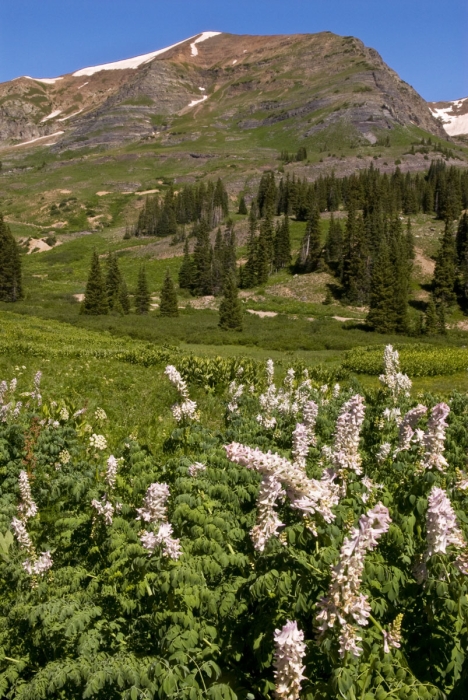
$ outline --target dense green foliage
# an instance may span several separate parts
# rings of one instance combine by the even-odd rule
[[[178,304],[176,291],[171,275],[168,270],[161,290],[159,307],[161,316],[170,316],[174,317],[178,316]]]
[[[22,271],[20,254],[17,243],[8,226],[4,221],[3,217],[0,213],[0,301],[13,302],[17,301],[23,297]]]
[[[330,523],[317,514],[305,519],[284,500],[276,505],[283,525],[280,537],[269,539],[263,552],[254,549],[249,532],[256,521],[259,475],[227,460],[224,445],[236,441],[290,458],[292,432],[301,412],[277,411],[275,430],[264,429],[255,418],[266,380],[259,375],[251,391],[245,391],[236,410],[227,411],[223,430],[210,431],[199,421],[176,424],[160,452],[140,445],[131,435],[113,452],[119,460],[115,486],[110,488],[106,473],[107,449],[89,439],[93,433],[110,437],[112,428],[101,411],[72,416],[76,408],[66,398],[29,396],[27,405],[14,415],[11,408],[0,426],[0,574],[2,586],[0,609],[0,685],[2,697],[16,699],[140,698],[225,699],[271,698],[274,690],[272,633],[288,619],[296,620],[306,639],[305,674],[301,696],[309,700],[428,698],[463,700],[467,681],[468,600],[466,578],[454,565],[453,549],[430,558],[426,583],[418,583],[412,569],[425,550],[427,498],[434,485],[447,490],[461,528],[467,534],[466,495],[458,486],[457,470],[465,468],[468,434],[465,424],[467,398],[453,394],[445,447],[446,472],[420,469],[422,453],[418,442],[393,458],[375,459],[382,443],[398,444],[398,424],[383,411],[399,407],[402,415],[415,403],[405,396],[393,397],[385,389],[368,393],[360,443],[363,471],[379,488],[370,490],[352,470],[342,475],[344,488]],[[392,523],[375,550],[366,555],[361,589],[368,597],[373,611],[368,626],[361,628],[363,652],[359,658],[338,655],[336,631],[321,641],[316,640],[317,603],[330,587],[330,567],[337,563],[344,537],[378,499],[389,509]],[[178,560],[167,558],[159,548],[150,554],[139,541],[146,525],[135,518],[151,482],[165,482],[169,487],[168,518],[183,549]],[[308,476],[320,478],[324,446],[333,444],[337,416],[353,392],[316,386],[306,390],[319,407],[315,442],[305,464]],[[46,573],[29,575],[24,568],[25,555],[9,528],[21,502],[18,478],[25,469],[39,513],[28,520],[27,529],[37,552],[50,551],[54,563]],[[402,614],[401,647],[385,652],[382,634]],[[93,500],[112,503],[113,521],[108,523],[92,505]],[[299,376],[281,390],[294,391],[304,380]],[[8,386],[4,399],[16,403],[15,388]],[[431,410],[437,399],[428,395],[420,398]],[[196,462],[207,466],[194,472],[188,469]]]
[[[94,251],[92,257],[90,270],[86,287],[85,294],[81,309],[81,313],[88,315],[96,315],[107,314],[109,310],[108,293],[102,272],[98,254]]]
[[[401,346],[400,353],[400,360],[403,371],[415,377],[422,376],[451,375],[467,369],[468,365],[468,350],[464,348],[432,347],[417,345]],[[383,371],[382,352],[378,347],[360,347],[347,352],[343,365],[352,372],[378,375]]]

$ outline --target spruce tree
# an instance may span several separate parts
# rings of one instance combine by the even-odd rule
[[[424,330],[425,334],[429,335],[433,335],[437,334],[438,330],[438,323],[439,321],[436,307],[432,295],[426,307],[425,317],[425,321]]]
[[[370,281],[370,275],[369,254],[367,243],[365,225],[362,216],[357,216],[353,201],[349,204],[348,218],[346,228],[346,238],[344,247],[345,249],[343,261],[342,281],[346,300],[351,304],[365,304],[368,300]]]
[[[459,221],[457,229],[456,238],[456,247],[457,257],[459,265],[462,263],[466,256],[468,245],[468,214],[465,212]]]
[[[220,228],[218,228],[216,236],[215,243],[213,250],[211,275],[212,279],[212,290],[214,295],[217,296],[221,294],[223,290],[224,268],[224,261],[225,255],[224,246],[224,242]]]
[[[322,247],[320,225],[320,214],[318,209],[315,205],[311,212],[306,228],[305,234],[302,241],[299,256],[296,265],[298,272],[305,273],[315,272],[319,268],[322,251]]]
[[[212,254],[209,235],[208,224],[204,218],[198,226],[197,235],[197,240],[195,245],[193,258],[194,272],[191,289],[193,294],[200,296],[213,294],[211,265],[212,263]]]
[[[408,307],[409,285],[412,264],[408,257],[408,243],[407,238],[403,234],[400,218],[395,215],[389,226],[389,232],[391,239],[391,246],[390,250],[392,263],[394,271],[394,285],[392,306],[395,316],[395,331],[399,333],[407,333],[409,328]]]
[[[160,315],[163,316],[177,317],[179,314],[178,307],[178,303],[176,291],[173,281],[168,270],[167,269],[160,296]]]
[[[242,307],[238,297],[238,292],[235,278],[232,273],[227,276],[225,281],[223,297],[220,304],[219,311],[219,327],[225,330],[231,330],[242,331]]]
[[[291,262],[291,247],[289,225],[289,219],[287,215],[284,215],[282,222],[278,224],[275,237],[274,246],[274,266],[276,270],[282,269],[289,266]]]
[[[0,213],[0,301],[13,302],[23,299],[21,259],[18,246],[8,226],[4,221]]]
[[[137,314],[143,315],[148,313],[150,309],[150,294],[148,288],[145,266],[141,265],[139,270],[137,286],[135,293],[135,310]]]
[[[184,255],[181,267],[180,267],[178,276],[180,289],[191,289],[192,287],[194,274],[193,263],[189,253],[189,244],[187,238],[184,245]]]
[[[117,301],[122,281],[122,276],[118,266],[118,262],[115,254],[109,253],[107,261],[107,269],[106,284],[108,303],[109,309],[113,309],[114,305]]]
[[[456,301],[455,289],[456,273],[456,269],[455,265],[456,261],[455,241],[453,233],[453,227],[451,222],[447,219],[438,254],[436,261],[432,286],[433,290],[434,299],[437,305],[442,304],[449,306]]]
[[[343,255],[343,232],[339,220],[335,220],[333,213],[331,213],[327,238],[325,245],[325,261],[337,275],[341,275],[341,267]]]
[[[368,325],[375,331],[381,333],[389,333],[394,332],[397,324],[396,314],[393,306],[395,287],[395,272],[391,263],[389,251],[385,238],[381,243],[379,252],[375,262],[372,274],[369,308],[369,312],[366,320]]]
[[[107,314],[109,309],[108,305],[107,290],[105,285],[97,252],[94,251],[91,262],[91,266],[86,287],[84,300],[81,309],[81,313],[88,315],[100,315]]]
[[[122,277],[119,289],[118,296],[118,303],[122,314],[126,315],[130,313],[130,300],[126,283],[124,278]]]
[[[247,215],[248,212],[244,196],[241,196],[239,202],[238,210],[238,214],[243,215]]]
[[[257,277],[256,273],[257,267],[256,261],[257,257],[257,238],[256,234],[257,226],[256,208],[252,205],[249,215],[249,232],[247,246],[247,260],[244,266],[242,284],[243,288],[252,288],[257,282]]]

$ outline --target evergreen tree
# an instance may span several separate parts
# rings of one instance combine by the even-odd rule
[[[234,229],[234,225],[231,221],[225,233],[222,259],[223,263],[223,283],[227,275],[233,274],[235,279],[237,276],[237,267],[236,244],[236,238]]]
[[[385,238],[381,243],[379,252],[375,262],[372,274],[369,308],[369,312],[366,320],[368,325],[375,331],[381,333],[389,333],[394,332],[397,324],[396,314],[394,309],[395,273],[390,257],[388,246]]]
[[[425,321],[424,330],[425,334],[430,335],[435,335],[438,331],[438,316],[436,307],[432,295],[426,307],[425,317]]]
[[[238,210],[238,214],[243,215],[247,215],[248,212],[244,196],[241,196],[239,202]]]
[[[225,280],[223,297],[220,304],[219,311],[219,327],[226,330],[233,330],[242,331],[242,307],[238,297],[238,292],[235,278],[233,274],[229,274]]]
[[[364,304],[368,301],[370,278],[369,251],[367,245],[365,225],[362,216],[357,216],[354,203],[351,199],[349,206],[346,232],[345,249],[343,263],[342,281],[346,300],[352,304]]]
[[[130,314],[130,300],[128,292],[127,285],[124,278],[122,276],[121,283],[119,288],[118,297],[119,309],[121,309],[121,313],[124,315]]]
[[[437,307],[437,326],[439,334],[446,334],[447,330],[446,328],[445,305],[442,301]]]
[[[179,285],[180,289],[191,289],[192,287],[194,274],[193,263],[189,253],[189,244],[187,238],[184,245],[184,254],[183,261],[178,273]]]
[[[259,235],[256,248],[256,255],[255,266],[256,280],[257,284],[265,284],[272,270],[273,257],[274,253],[274,234],[272,217],[268,207],[265,211],[265,217],[261,222]]]
[[[432,286],[434,298],[437,305],[441,304],[448,306],[456,302],[455,290],[456,270],[455,264],[456,260],[455,241],[453,233],[452,223],[447,219],[438,254],[436,261]]]
[[[322,252],[322,248],[320,225],[320,214],[316,205],[312,210],[306,228],[305,234],[302,241],[299,256],[296,265],[298,271],[304,273],[314,272],[319,268]]]
[[[8,226],[4,221],[0,213],[0,301],[13,302],[23,299],[21,258],[18,246]]]
[[[148,288],[146,273],[144,266],[140,266],[135,297],[135,310],[137,314],[147,314],[150,309],[150,294]]]
[[[212,269],[211,273],[212,277],[212,290],[214,295],[217,296],[221,294],[223,289],[224,269],[224,259],[225,255],[224,246],[224,241],[219,227],[216,236],[212,259]]]
[[[400,218],[395,215],[389,226],[389,231],[391,239],[391,260],[394,271],[394,285],[392,305],[395,315],[395,331],[399,333],[407,333],[409,327],[408,308],[409,286],[412,263],[408,258],[408,243],[407,238],[403,234]]]
[[[107,261],[107,267],[106,286],[109,310],[110,308],[112,310],[118,298],[119,292],[122,282],[122,276],[118,264],[117,258],[115,254],[109,253]]]
[[[274,243],[274,268],[277,270],[282,269],[289,266],[291,262],[291,247],[289,225],[289,219],[287,215],[284,215],[282,222],[277,225],[276,233]]]
[[[465,212],[459,221],[457,229],[456,238],[456,244],[457,260],[460,265],[465,258],[467,253],[468,243],[468,214]]]
[[[249,215],[249,233],[247,245],[247,260],[242,272],[242,284],[243,288],[252,288],[257,282],[257,277],[256,273],[257,269],[257,238],[256,234],[257,226],[256,208],[252,205]]]
[[[335,219],[332,212],[330,219],[328,233],[325,245],[325,262],[334,270],[336,274],[340,275],[343,255],[343,233],[340,221]]]
[[[212,260],[212,254],[207,221],[203,219],[198,227],[197,234],[197,240],[195,245],[193,258],[194,272],[191,289],[193,294],[198,296],[209,295],[213,293],[211,268]]]
[[[102,274],[99,258],[95,250],[92,257],[91,266],[85,292],[85,297],[81,309],[81,313],[88,315],[100,315],[107,314],[109,309],[108,304],[107,291]]]
[[[179,314],[178,307],[178,303],[176,291],[173,281],[168,270],[167,269],[160,296],[160,315],[163,316],[177,317]]]

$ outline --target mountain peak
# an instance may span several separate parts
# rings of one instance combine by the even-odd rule
[[[451,136],[468,134],[468,96],[454,101],[446,101],[432,102],[428,103],[433,116],[437,119],[441,120],[444,130]]]

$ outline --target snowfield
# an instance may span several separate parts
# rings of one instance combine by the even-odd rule
[[[194,37],[189,38],[159,50],[132,58],[82,69],[77,71],[72,74],[73,77],[78,77],[91,76],[101,71],[108,70],[116,70],[135,69],[142,65],[151,61],[157,56],[162,54],[176,47],[194,39]],[[198,51],[195,44],[206,40],[216,35],[220,34],[220,32],[204,32],[199,36],[190,44],[192,56],[198,55]]]
[[[468,134],[468,98],[464,98],[450,103],[450,106],[439,108],[430,108],[434,117],[442,120],[445,131],[452,136],[462,134]],[[457,114],[457,112],[465,112],[461,113]]]

